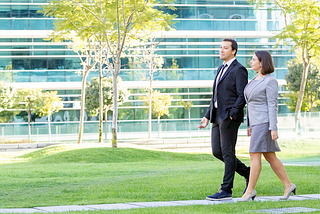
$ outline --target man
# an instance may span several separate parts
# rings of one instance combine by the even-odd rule
[[[197,128],[205,128],[209,122],[213,123],[211,133],[211,138],[212,152],[215,157],[224,162],[225,166],[225,170],[222,184],[218,192],[213,195],[207,197],[208,200],[224,200],[232,198],[232,191],[235,171],[246,179],[246,184],[248,184],[250,169],[238,159],[235,157],[235,147],[237,139],[238,129],[243,120],[244,115],[243,108],[245,105],[245,101],[243,92],[245,87],[248,82],[248,74],[246,68],[237,61],[235,57],[237,52],[238,46],[236,41],[232,39],[223,39],[220,49],[220,59],[224,61],[222,66],[219,67],[217,73],[213,86],[213,94],[208,111],[201,121],[202,125]]]

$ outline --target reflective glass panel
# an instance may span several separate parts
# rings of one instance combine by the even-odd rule
[[[29,28],[29,23],[27,19],[19,20],[20,19],[15,19],[13,20],[12,21],[12,30],[28,30]]]

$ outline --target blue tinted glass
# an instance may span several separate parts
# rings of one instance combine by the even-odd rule
[[[21,72],[14,72],[13,75],[13,82],[30,82],[30,76],[29,72],[25,72],[19,71]]]
[[[16,58],[12,59],[12,69],[15,70],[28,70],[30,69],[29,65],[30,67],[29,63],[30,65],[29,59],[14,59]]]
[[[198,14],[198,18],[201,19],[213,19],[214,17],[214,12],[213,8],[202,7],[198,7],[197,10]]]
[[[229,9],[227,8],[214,7],[213,10],[214,19],[229,19]]]
[[[81,69],[82,67],[80,63],[81,63],[79,58],[75,57],[74,58],[69,57],[65,58],[66,62],[64,63],[66,63],[65,67],[66,65],[66,69]]]
[[[11,52],[7,51],[0,51],[0,56],[10,56],[11,54]]]
[[[10,6],[5,5],[1,5],[0,10],[0,18],[6,18],[11,16],[10,10]]]
[[[1,58],[0,63],[0,70],[12,70],[12,65],[11,58]]]
[[[168,79],[167,78],[167,71],[158,71],[154,72],[154,74],[153,79],[156,80],[162,81],[166,80],[170,80]]]
[[[199,57],[199,68],[212,68],[213,66],[213,57]]]
[[[244,25],[245,22],[241,21],[231,21],[229,22],[230,30],[242,31],[245,30]]]
[[[45,3],[49,1],[50,0],[32,0],[34,4],[35,3]]]
[[[53,19],[48,19],[47,22],[47,30],[53,30]]]
[[[35,5],[31,5],[29,6],[29,10],[30,16],[28,17],[33,18],[41,18],[45,16],[41,13],[39,13],[36,11],[41,10],[42,10],[41,6],[37,5],[33,6]]]
[[[229,21],[217,21],[215,20],[213,24],[214,26],[213,25],[214,30],[230,30],[229,23]]]
[[[267,30],[270,31],[275,30],[279,30],[279,21],[267,21]]]
[[[12,3],[30,3],[30,0],[11,0]],[[10,2],[10,1],[9,0],[9,2]]]
[[[47,82],[48,80],[48,75],[47,71],[39,71],[37,72],[30,72],[30,82]]]
[[[210,70],[202,70],[199,72],[200,76],[199,80],[212,80],[214,79],[216,74],[214,73],[214,69]]]
[[[166,80],[182,80],[183,78],[183,70],[179,69],[180,70],[167,70],[166,73]]]
[[[245,30],[250,31],[257,31],[258,29],[258,21],[246,21],[244,22],[245,28]]]
[[[182,29],[185,30],[196,30],[198,29],[197,22],[199,21],[187,20],[183,20],[181,21],[182,25]]]
[[[1,19],[0,20],[0,30],[11,30],[11,20]]]
[[[119,77],[121,77],[123,81],[133,81],[134,76],[134,72],[136,71],[120,71]]]
[[[79,75],[75,72],[77,71],[66,71],[66,81],[69,82],[78,82],[82,80],[82,75]]]
[[[46,29],[46,27],[47,21],[43,19],[44,20],[29,20],[30,24],[30,30],[42,30]]]
[[[213,30],[213,21],[211,20],[200,20],[202,21],[198,21],[198,26],[199,30]]]
[[[11,8],[12,18],[28,18],[29,16],[28,6],[26,5],[12,5]]]
[[[184,70],[183,73],[183,80],[198,80],[199,78],[199,71],[197,70]]]
[[[13,20],[12,21],[12,30],[28,30],[29,28],[29,23],[27,19],[19,20],[20,19],[15,19]]]
[[[48,82],[65,82],[65,71],[51,71],[49,72],[48,73]]]
[[[48,68],[47,65],[47,59],[30,59],[30,69],[33,70],[46,70]]]
[[[65,67],[65,59],[48,59],[48,69],[56,69],[56,70],[60,69],[64,69]]]

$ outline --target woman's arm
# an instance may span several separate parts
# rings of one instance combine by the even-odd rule
[[[269,130],[277,131],[277,114],[278,108],[277,110],[278,104],[278,84],[277,80],[272,77],[269,77],[269,80],[266,85],[266,92],[268,108],[269,124]]]

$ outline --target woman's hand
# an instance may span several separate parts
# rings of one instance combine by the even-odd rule
[[[251,136],[251,128],[249,126],[247,129],[247,136]]]
[[[271,134],[272,140],[277,140],[279,138],[278,133],[277,131],[271,130]]]

